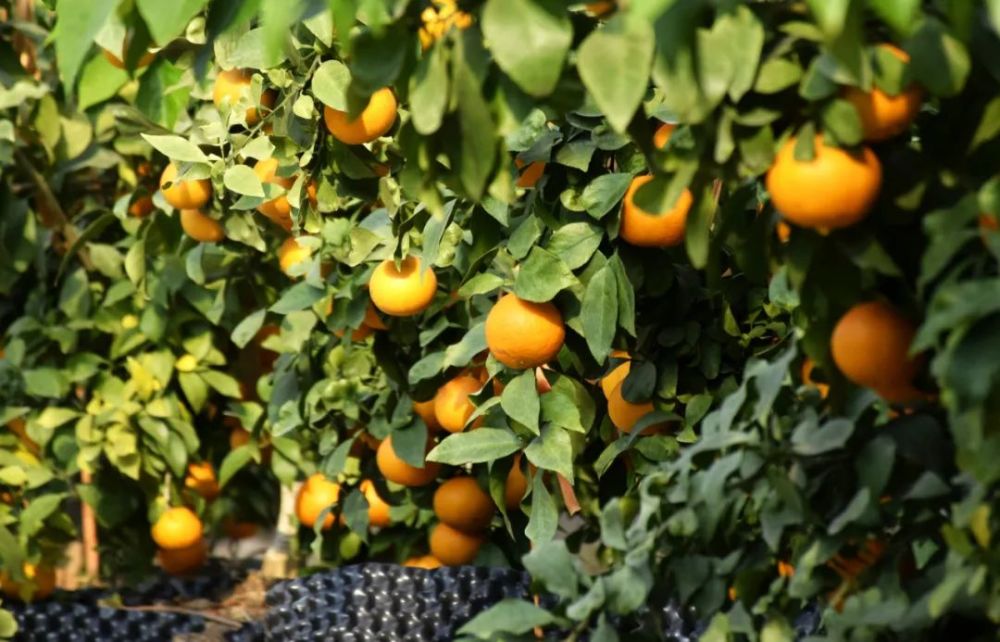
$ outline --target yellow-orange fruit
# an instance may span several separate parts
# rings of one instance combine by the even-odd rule
[[[172,162],[165,167],[159,183],[164,199],[173,207],[180,210],[191,209],[198,209],[206,205],[211,197],[211,182],[207,179],[175,180],[178,174],[178,167]],[[171,183],[170,187],[164,188],[166,183]]]
[[[494,502],[482,489],[472,476],[460,476],[448,480],[441,484],[434,493],[433,502],[434,512],[441,522],[467,533],[477,533],[488,529],[495,510]]]
[[[627,352],[619,351],[612,351],[611,357],[625,360],[613,369],[601,379],[601,388],[606,399],[609,399],[613,391],[619,384],[623,382],[630,372],[631,362],[630,357]]]
[[[433,462],[425,462],[423,468],[414,467],[403,460],[393,450],[391,436],[383,440],[379,446],[376,455],[376,461],[378,469],[386,479],[401,485],[410,487],[423,486],[432,482],[437,476],[440,470],[440,464]]]
[[[482,387],[482,383],[478,378],[467,375],[461,375],[445,383],[438,391],[434,400],[434,413],[440,426],[449,432],[455,433],[463,430],[467,422],[474,412],[476,407],[470,399],[470,395],[479,391]]]
[[[259,528],[257,523],[246,521],[240,521],[233,519],[227,519],[223,521],[223,530],[227,537],[234,540],[238,540],[247,539],[254,536],[258,532]]]
[[[775,207],[784,218],[795,225],[824,232],[850,226],[865,218],[877,199],[882,181],[881,165],[873,151],[866,147],[857,152],[826,146],[821,135],[816,135],[814,142],[815,157],[809,161],[797,161],[794,156],[796,140],[792,137],[781,147],[766,177],[766,185]]]
[[[236,104],[245,93],[249,97],[252,74],[238,69],[220,71],[217,76],[213,88],[213,102],[219,108],[225,103],[232,105]],[[252,126],[259,122],[259,115],[256,107],[249,107],[244,114],[247,125]],[[276,95],[270,90],[264,90],[261,95],[260,104],[265,107],[272,107]]]
[[[905,132],[918,114],[923,100],[923,92],[917,85],[910,85],[897,95],[891,96],[874,86],[869,92],[856,87],[846,87],[842,93],[843,97],[854,106],[861,120],[864,140],[875,142],[886,140]],[[891,53],[905,63],[909,62],[909,56],[897,47],[887,44],[882,44],[878,47]]]
[[[33,590],[30,597],[31,600],[42,600],[50,596],[55,590],[56,579],[54,569],[45,565],[40,565],[24,562],[22,566],[22,571],[29,584],[33,585]],[[15,580],[5,571],[0,574],[0,591],[10,599],[22,599],[22,591],[25,587],[23,583]]]
[[[292,268],[310,259],[312,251],[309,247],[300,244],[296,238],[290,237],[284,241],[278,250],[279,265],[282,271],[288,276],[292,276]]]
[[[624,383],[622,382],[615,387],[608,398],[608,414],[615,427],[626,433],[630,433],[637,422],[646,415],[654,411],[654,405],[650,402],[632,403],[624,399],[622,392]],[[643,435],[664,428],[666,424],[655,424],[644,429]]]
[[[198,516],[190,509],[186,507],[174,507],[168,509],[163,513],[152,527],[151,534],[154,541],[161,549],[181,549],[191,547],[203,538],[203,525]]]
[[[190,463],[188,466],[187,475],[185,479],[185,486],[195,492],[208,501],[214,500],[220,493],[220,489],[214,468],[210,462],[204,462]]]
[[[205,243],[212,243],[221,241],[225,238],[224,229],[220,223],[196,209],[182,209],[179,216],[182,229],[188,236],[197,241]]]
[[[515,457],[505,483],[505,505],[508,510],[512,510],[518,508],[527,490],[528,484],[528,480],[520,467],[522,456],[519,452]]]
[[[440,423],[438,423],[435,411],[435,398],[432,398],[423,402],[413,401],[413,407],[414,411],[425,423],[429,431],[433,432],[441,429]]]
[[[340,141],[349,145],[356,145],[370,142],[382,136],[391,129],[396,119],[397,113],[397,101],[390,88],[382,88],[373,93],[368,104],[361,113],[352,119],[347,112],[334,109],[327,106],[324,110],[324,120],[329,132]]]
[[[409,255],[402,261],[398,270],[393,260],[385,260],[374,271],[369,282],[370,297],[375,306],[382,312],[391,316],[407,317],[418,314],[427,308],[433,299],[437,286],[437,279],[432,269],[422,269],[421,259]]]
[[[801,376],[803,384],[814,387],[818,390],[820,397],[825,399],[829,392],[829,384],[813,381],[811,375],[815,365],[813,361],[807,357],[803,362],[801,368]]]
[[[891,306],[881,301],[871,301],[855,305],[840,318],[832,333],[830,347],[834,361],[845,377],[857,385],[872,388],[878,391],[892,391],[909,384],[916,376],[920,368],[919,360],[909,357],[909,349],[915,335],[915,326]]]
[[[676,126],[673,124],[663,123],[656,130],[653,138],[654,146],[658,149],[663,149],[667,144]]]
[[[203,539],[188,547],[177,549],[160,549],[157,556],[161,568],[170,575],[180,576],[192,574],[203,566],[207,558],[208,550],[207,544]]]
[[[390,505],[382,499],[379,495],[375,486],[371,480],[363,480],[360,485],[360,490],[362,491],[369,506],[368,510],[369,522],[369,526],[384,527],[391,525],[390,510]]]
[[[539,303],[522,300],[513,294],[505,294],[493,307],[488,314],[485,326],[486,339],[491,354],[502,363],[510,368],[521,369],[537,367],[546,364],[557,356],[565,339],[565,328],[561,314],[556,306],[550,302]]]
[[[432,555],[424,555],[422,556],[415,556],[408,559],[403,563],[403,566],[419,568],[430,570],[442,567],[442,562]]]
[[[485,540],[481,535],[469,534],[442,523],[438,523],[431,531],[429,540],[430,553],[443,564],[449,566],[455,566],[468,564],[475,560],[480,548]]]
[[[340,490],[339,484],[329,480],[322,473],[317,473],[310,476],[302,485],[296,498],[295,509],[298,520],[306,527],[313,528],[322,511],[336,504],[339,498]],[[324,517],[322,529],[327,530],[333,526],[334,522],[333,510]]]
[[[546,164],[544,161],[536,161],[528,163],[526,167],[524,162],[519,159],[515,159],[515,165],[518,169],[525,168],[520,173],[515,183],[516,187],[527,189],[535,186],[540,178],[544,175]]]
[[[149,215],[154,210],[154,206],[151,196],[145,195],[134,200],[128,208],[127,213],[131,216],[137,218],[143,218]]]
[[[292,227],[291,213],[291,206],[286,195],[282,194],[271,200],[265,202],[258,206],[257,210],[266,217],[274,222],[287,231],[291,231]],[[295,182],[294,178],[277,176],[276,174],[279,164],[275,158],[269,158],[258,161],[252,169],[262,183],[269,183],[278,185],[287,190],[291,188]]]
[[[621,218],[620,237],[629,244],[641,247],[670,247],[683,243],[687,217],[694,198],[689,190],[685,189],[670,209],[658,213],[648,212],[640,208],[634,201],[635,194],[642,185],[652,180],[651,175],[641,175],[633,179],[625,195]]]

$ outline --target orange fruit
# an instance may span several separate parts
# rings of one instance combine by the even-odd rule
[[[30,600],[42,600],[50,596],[55,591],[56,578],[54,569],[45,565],[23,562],[22,571],[28,583],[32,588]],[[0,574],[0,591],[10,599],[22,599],[22,589],[25,589],[24,583],[15,580],[5,571]]]
[[[24,447],[33,453],[37,454],[40,449],[39,445],[27,434],[26,422],[23,418],[19,417],[9,421],[6,426],[17,436]]]
[[[422,556],[415,556],[408,559],[403,563],[403,566],[420,568],[430,570],[442,567],[442,562],[432,555],[424,555]]]
[[[528,164],[525,169],[525,162],[515,158],[515,166],[519,169],[524,168],[517,178],[515,185],[519,188],[529,189],[535,186],[544,173],[546,163],[542,161],[535,161]]]
[[[623,382],[615,386],[608,398],[608,414],[615,427],[626,433],[630,433],[637,422],[646,415],[654,411],[654,406],[651,402],[631,403],[622,397]],[[647,434],[665,427],[665,424],[656,424],[646,428],[642,433]]]
[[[325,509],[336,504],[339,498],[340,488],[339,484],[329,480],[322,473],[317,473],[310,476],[302,485],[296,498],[295,508],[296,514],[301,524],[309,528],[313,528],[321,512]],[[333,526],[334,518],[332,510],[324,519],[322,529],[327,530]]]
[[[219,222],[196,209],[184,209],[180,211],[180,220],[181,226],[185,233],[196,241],[207,243],[212,243],[222,241],[225,237],[223,227]]]
[[[450,479],[441,484],[434,493],[433,506],[435,514],[441,522],[466,533],[477,533],[488,529],[495,510],[494,502],[472,476],[458,476]]]
[[[790,564],[784,561],[779,560],[777,564],[777,569],[779,576],[785,578],[789,578],[793,576],[795,571],[794,567]]]
[[[369,522],[370,526],[385,527],[391,525],[390,510],[390,505],[380,497],[374,484],[371,480],[363,480],[360,485],[360,490],[362,491],[369,506],[368,510]]]
[[[435,412],[435,398],[420,402],[413,400],[413,407],[414,411],[424,422],[430,432],[440,430],[441,426],[437,419]]]
[[[160,548],[173,550],[191,547],[203,538],[203,525],[198,516],[190,509],[186,507],[167,508],[152,527],[151,532],[153,540]]]
[[[811,376],[811,374],[815,366],[814,362],[808,357],[803,361],[801,368],[801,376],[803,384],[814,387],[819,391],[820,396],[824,399],[827,397],[829,390],[829,384],[818,382],[814,382]]]
[[[482,382],[477,378],[469,375],[460,375],[443,385],[438,391],[434,399],[434,412],[440,426],[449,432],[455,433],[463,431],[468,420],[477,408],[470,399],[470,395],[479,391],[483,386]]]
[[[895,96],[891,96],[876,87],[867,92],[857,87],[845,87],[842,96],[854,106],[861,120],[864,140],[876,142],[889,139],[905,132],[918,114],[923,98],[923,93],[917,85],[911,85]],[[877,46],[889,52],[905,63],[909,63],[909,55],[891,44],[881,44]]]
[[[596,17],[601,18],[608,16],[615,10],[616,6],[615,0],[596,0],[598,1],[587,3],[585,6],[585,10],[592,15]]]
[[[388,328],[383,320],[379,316],[373,304],[370,301],[367,307],[363,322],[365,325],[374,330],[387,330]]]
[[[779,221],[775,226],[775,232],[779,242],[783,244],[789,241],[791,236],[792,230],[790,225],[783,221]]]
[[[470,563],[475,560],[480,548],[486,539],[479,534],[469,534],[443,523],[439,523],[432,528],[429,538],[430,553],[443,564],[449,566],[456,566]]]
[[[180,210],[191,209],[198,209],[206,205],[211,197],[211,182],[207,179],[197,179],[174,181],[178,174],[178,167],[172,161],[165,168],[161,176],[159,184],[165,200],[173,207]],[[171,183],[170,187],[164,189],[164,184]]]
[[[291,207],[286,195],[283,194],[258,206],[257,210],[266,217],[288,231],[292,230]],[[279,165],[277,159],[269,158],[258,161],[252,169],[262,183],[269,183],[278,185],[287,190],[293,186],[295,179],[291,177],[284,177],[275,175]]]
[[[658,149],[663,149],[667,144],[676,126],[676,125],[668,123],[663,123],[656,130],[653,138],[654,146]]]
[[[978,218],[978,223],[981,231],[995,231],[1000,229],[1000,220],[994,216],[985,213],[981,213]]]
[[[236,426],[230,431],[229,440],[230,448],[235,449],[250,442],[251,438],[251,434],[242,427],[240,426]]]
[[[188,466],[187,475],[185,479],[185,486],[195,492],[206,500],[211,502],[221,493],[214,468],[209,461],[197,463],[190,463]]]
[[[287,275],[293,278],[298,278],[291,274],[292,268],[310,259],[312,251],[309,247],[300,244],[296,238],[290,237],[284,241],[278,250],[279,265],[282,271]]]
[[[565,328],[561,314],[556,306],[550,302],[539,303],[522,300],[513,294],[506,294],[490,309],[485,326],[486,339],[490,351],[495,358],[508,367],[516,369],[532,368],[546,364],[557,356],[565,340]]]
[[[178,576],[189,575],[203,566],[208,556],[208,550],[207,543],[202,538],[191,546],[178,549],[159,549],[158,554],[159,565],[167,574]]]
[[[395,122],[397,115],[397,102],[392,90],[386,87],[378,90],[371,95],[368,105],[352,120],[347,112],[334,109],[328,106],[324,110],[324,120],[328,130],[338,140],[349,145],[356,145],[370,142],[380,137],[390,130]]]
[[[830,349],[834,361],[845,377],[857,385],[888,392],[907,386],[917,375],[920,365],[918,360],[909,356],[909,348],[915,336],[915,326],[890,305],[880,301],[871,301],[855,305],[843,315],[836,325],[831,336]]]
[[[391,316],[412,316],[418,314],[427,308],[433,299],[437,286],[437,279],[432,269],[422,270],[422,260],[413,256],[408,256],[402,261],[398,270],[393,260],[389,259],[382,262],[374,271],[369,282],[371,300],[379,310]]]
[[[629,244],[642,247],[670,247],[683,243],[687,216],[694,199],[689,189],[685,189],[671,208],[663,212],[657,213],[646,212],[634,203],[634,195],[642,185],[652,180],[651,174],[634,177],[625,195],[621,218],[620,237]]]
[[[240,521],[228,518],[223,521],[223,530],[228,538],[235,540],[247,539],[254,536],[258,532],[259,527],[256,523],[247,521]]]
[[[826,146],[821,135],[816,135],[814,142],[815,155],[812,161],[799,161],[794,158],[795,138],[791,138],[782,146],[766,176],[766,185],[775,207],[784,218],[796,225],[824,232],[853,225],[864,218],[875,203],[881,186],[882,172],[880,162],[872,150],[866,147],[857,152]]]
[[[522,457],[521,453],[516,453],[512,466],[508,474],[505,484],[505,505],[508,510],[512,510],[518,508],[527,490],[528,484],[528,480],[521,468],[521,461]]]
[[[251,83],[252,73],[237,69],[225,71],[220,71],[217,76],[213,88],[213,102],[219,108],[225,103],[232,105],[236,104],[244,94],[248,96]],[[248,126],[252,126],[260,120],[256,107],[249,107],[245,113],[245,119]],[[267,90],[261,94],[260,105],[270,108],[274,103],[275,95],[273,91]]]
[[[143,218],[150,214],[154,210],[154,206],[151,196],[145,195],[134,200],[128,208],[127,213],[131,216],[137,218]]]
[[[425,462],[424,467],[420,468],[414,467],[400,458],[393,449],[391,435],[378,446],[376,457],[377,466],[379,470],[386,479],[401,485],[410,487],[423,486],[432,482],[437,476],[440,470],[440,464],[433,462]]]
[[[601,379],[601,387],[606,399],[609,399],[613,391],[619,384],[623,382],[630,372],[631,362],[630,357],[627,352],[615,350],[611,352],[611,357],[625,360],[613,369]]]

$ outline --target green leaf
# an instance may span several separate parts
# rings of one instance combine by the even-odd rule
[[[503,286],[504,282],[503,278],[492,273],[481,273],[475,275],[461,286],[458,291],[459,298],[468,298],[477,295],[488,294]]]
[[[544,474],[535,474],[532,479],[531,505],[531,511],[528,524],[525,529],[525,535],[536,545],[552,540],[557,531],[559,514],[554,501],[544,483]]]
[[[25,385],[25,392],[30,395],[53,398],[65,396],[69,388],[69,383],[61,371],[50,367],[22,370],[22,375]]]
[[[587,344],[596,361],[602,363],[607,357],[616,334],[619,313],[618,306],[618,284],[613,269],[605,265],[589,280],[583,297],[580,316]]]
[[[367,94],[394,83],[405,61],[407,50],[413,38],[401,22],[384,29],[369,28],[356,31],[351,42],[351,60],[352,90]]]
[[[518,297],[525,300],[537,302],[544,302],[552,299],[562,290],[576,283],[576,279],[572,272],[563,260],[551,252],[536,246],[532,250],[520,268],[515,279],[514,290]]]
[[[184,31],[190,21],[206,4],[208,0],[175,0],[167,3],[160,0],[136,0],[137,7],[145,22],[154,41],[160,46],[164,46]]]
[[[12,613],[6,610],[0,609],[0,639],[6,639],[13,638],[19,629],[17,621]]]
[[[322,63],[313,74],[310,87],[313,94],[325,105],[340,111],[348,111],[348,91],[351,80],[350,71],[342,62],[335,60],[329,60]]]
[[[426,460],[451,465],[461,465],[467,463],[478,463],[497,460],[521,449],[522,443],[515,433],[507,429],[482,427],[468,432],[456,433],[448,436],[426,455]]]
[[[828,533],[833,536],[842,531],[844,527],[860,518],[867,510],[871,502],[871,496],[868,488],[861,488],[854,496],[842,512],[835,517],[830,523],[828,527]]]
[[[905,35],[909,35],[920,8],[921,0],[868,0],[867,4],[873,12],[877,14],[881,19],[893,29]]]
[[[92,42],[119,4],[119,0],[96,0],[84,2],[77,0],[58,0],[55,7],[56,24],[52,36],[54,40],[59,72],[65,86],[69,88],[73,87],[76,76],[85,58],[92,46]]]
[[[300,311],[308,308],[321,299],[326,295],[325,290],[314,286],[306,282],[300,282],[285,290],[280,299],[271,306],[270,311],[279,314],[287,314],[291,312]]]
[[[543,421],[549,422],[575,432],[586,433],[593,424],[596,414],[594,402],[589,392],[582,384],[567,375],[557,375],[554,379],[549,392],[541,396],[541,406]]]
[[[178,373],[178,381],[184,394],[192,408],[196,412],[200,411],[204,406],[207,400],[208,394],[208,386],[198,373]]]
[[[227,453],[220,466],[219,473],[219,483],[220,487],[225,487],[232,477],[252,461],[257,450],[256,446],[252,444],[245,444]]]
[[[818,25],[828,39],[834,39],[843,32],[852,0],[806,0],[806,3],[816,19]]]
[[[911,57],[910,70],[914,79],[935,95],[945,97],[958,94],[964,86],[971,68],[970,56],[962,42],[949,32],[944,24],[933,18],[927,17],[912,39],[908,48]]]
[[[484,35],[499,66],[507,74],[527,93],[534,96],[546,96],[554,91],[573,38],[572,26],[564,4],[556,0],[488,0],[482,12],[482,27]]]
[[[982,116],[970,143],[969,148],[970,153],[976,149],[982,144],[995,138],[1000,132],[1000,96],[991,100],[986,106]]]
[[[564,540],[555,540],[547,542],[542,542],[521,559],[527,571],[531,574],[532,580],[540,582],[548,592],[569,599],[575,599],[579,592],[579,580],[572,555],[569,551]]]
[[[573,479],[573,449],[569,433],[560,426],[549,424],[544,426],[539,436],[534,438],[524,450],[525,455],[531,463],[542,469],[555,471],[561,474],[572,483]]]
[[[485,321],[481,321],[470,328],[458,343],[451,345],[446,349],[441,367],[442,369],[455,366],[464,366],[470,363],[476,356],[488,348],[485,335]]]
[[[215,370],[207,370],[201,373],[201,375],[205,382],[214,389],[221,394],[234,399],[240,399],[242,396],[239,384],[237,380],[231,376],[223,372]]]
[[[635,289],[628,276],[621,258],[616,254],[609,260],[608,264],[614,273],[617,288],[618,314],[618,325],[632,336],[636,336],[635,323]]]
[[[231,339],[236,346],[240,348],[244,348],[260,329],[266,316],[266,310],[261,309],[254,312],[244,318],[240,322],[233,330],[231,335]]]
[[[854,422],[844,418],[838,418],[831,420],[820,426],[817,421],[815,416],[806,416],[795,429],[792,436],[792,444],[795,452],[800,455],[807,456],[813,456],[842,448],[854,431]]]
[[[501,407],[510,418],[526,426],[538,435],[539,429],[539,418],[540,406],[539,397],[536,387],[535,374],[532,368],[515,377],[504,389],[501,396]]]
[[[223,179],[224,184],[227,189],[235,193],[249,196],[263,198],[265,195],[261,181],[254,171],[249,166],[237,164],[227,168],[224,174]]]
[[[587,263],[600,244],[603,237],[603,230],[598,226],[585,222],[577,222],[564,225],[556,229],[544,248],[558,256],[572,270],[578,269]]]
[[[444,47],[432,47],[427,54],[419,60],[410,81],[409,93],[411,116],[414,127],[419,134],[428,135],[432,134],[440,128],[448,103],[448,83],[447,64]]]
[[[144,133],[140,135],[158,151],[174,161],[197,163],[208,163],[209,159],[195,144],[184,138],[174,135],[152,135]]]
[[[768,59],[762,65],[754,86],[756,92],[764,94],[771,94],[779,92],[796,85],[803,76],[803,69],[798,63],[784,58],[777,57]]]
[[[38,532],[42,527],[45,521],[62,505],[65,495],[61,493],[57,494],[48,494],[33,498],[20,515],[20,537],[30,537]]]
[[[516,635],[525,634],[537,627],[542,627],[555,622],[554,616],[547,611],[525,600],[508,598],[499,602],[487,610],[477,615],[463,625],[457,632],[461,635],[470,635],[479,637],[483,639],[494,639],[497,633],[510,633]]]
[[[581,203],[588,214],[599,220],[612,210],[623,198],[632,180],[632,175],[625,173],[615,173],[613,174],[603,174],[592,181],[584,188],[581,198]]]
[[[648,22],[633,20],[626,21],[623,14],[618,14],[607,23],[594,30],[580,45],[577,54],[577,67],[582,81],[612,127],[619,132],[624,132],[640,104],[648,87],[650,70],[655,43],[652,28]]]
[[[82,112],[89,107],[100,103],[114,96],[118,91],[129,79],[129,75],[125,70],[114,67],[105,56],[101,55],[92,58],[84,65],[78,88],[79,96],[79,108]]]
[[[708,263],[711,238],[711,229],[717,206],[710,187],[706,186],[702,193],[701,197],[696,200],[685,226],[685,247],[693,266],[699,269],[704,268]]]
[[[458,111],[459,139],[452,144],[457,153],[456,166],[460,180],[469,197],[477,201],[482,195],[495,164],[496,141],[495,130],[489,107],[484,98],[478,81],[473,71],[464,61],[456,63],[455,75],[453,80]]]
[[[837,99],[826,103],[821,115],[824,128],[835,136],[838,142],[847,146],[852,146],[861,142],[863,135],[860,117],[853,104],[845,100]]]

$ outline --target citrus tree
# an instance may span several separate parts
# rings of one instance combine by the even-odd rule
[[[690,604],[709,624],[703,639],[792,639],[792,622],[807,604],[819,605],[829,639],[915,638],[996,621],[994,418],[997,236],[998,34],[998,3],[641,1],[573,5],[552,0],[160,3],[106,1],[44,5],[4,27],[2,273],[4,462],[0,552],[13,592],[34,590],[29,577],[58,563],[80,500],[98,515],[103,570],[109,577],[146,573],[157,551],[162,568],[183,574],[202,564],[205,534],[242,535],[277,520],[279,487],[295,485],[300,558],[327,565],[372,558],[422,565],[483,563],[526,566],[556,604],[505,603],[466,627],[469,637],[526,636],[545,626],[609,640],[619,631],[659,640],[666,603]]]

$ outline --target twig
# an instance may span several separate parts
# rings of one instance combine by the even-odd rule
[[[236,629],[243,627],[243,622],[230,618],[194,609],[164,605],[131,606],[104,604],[110,608],[127,611],[149,612],[174,613],[184,615],[200,617]]]
[[[84,555],[84,568],[88,581],[92,583],[99,578],[100,559],[98,549],[98,536],[95,516],[92,506],[82,501],[81,512],[81,525]],[[91,473],[87,470],[81,470],[81,482],[88,485],[92,482]]]

